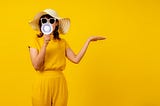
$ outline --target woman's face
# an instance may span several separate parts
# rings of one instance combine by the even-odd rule
[[[40,19],[41,21],[41,25],[48,22],[48,24],[49,22],[52,26],[54,32],[56,26],[58,25],[58,21],[54,18],[50,17],[45,17],[47,16],[44,17]]]

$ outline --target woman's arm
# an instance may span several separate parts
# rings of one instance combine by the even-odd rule
[[[46,49],[48,44],[50,40],[50,36],[44,36],[44,43],[41,49],[40,50],[39,52],[37,49],[33,48],[29,48],[30,52],[31,61],[33,66],[35,70],[41,70],[44,64]]]
[[[77,55],[73,52],[71,48],[67,48],[66,51],[66,57],[72,62],[76,64],[78,64],[84,55],[87,49],[89,44],[91,41],[103,40],[106,38],[104,37],[97,36],[93,36],[89,38],[88,38],[86,42],[80,51]]]

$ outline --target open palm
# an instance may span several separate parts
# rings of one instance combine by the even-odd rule
[[[107,39],[105,37],[101,36],[92,36],[89,38],[91,42],[92,41],[102,40]]]

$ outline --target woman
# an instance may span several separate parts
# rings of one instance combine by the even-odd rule
[[[83,47],[77,55],[75,54],[64,39],[60,38],[59,34],[66,34],[70,26],[70,19],[68,18],[62,18],[58,17],[58,16],[54,10],[50,9],[47,9],[43,11],[37,14],[34,18],[30,23],[30,24],[34,30],[36,30],[40,31],[40,34],[39,34],[33,39],[29,45],[30,55],[33,66],[36,71],[36,78],[33,87],[32,105],[35,106],[67,106],[67,96],[68,98],[67,86],[65,78],[62,71],[64,70],[66,63],[65,57],[66,58],[67,58],[72,62],[78,64],[84,55],[90,42],[93,41],[106,39],[103,37],[98,36],[90,37],[89,37]],[[53,29],[52,33],[47,35],[43,33],[42,32],[42,24],[47,23],[47,22],[51,24]]]

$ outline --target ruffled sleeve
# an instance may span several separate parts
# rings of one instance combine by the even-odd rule
[[[66,40],[64,40],[65,42],[65,49],[70,48],[70,47]]]
[[[37,37],[33,36],[35,37],[31,37],[31,39],[29,39],[28,46],[28,48],[33,48],[38,49],[37,41]]]

